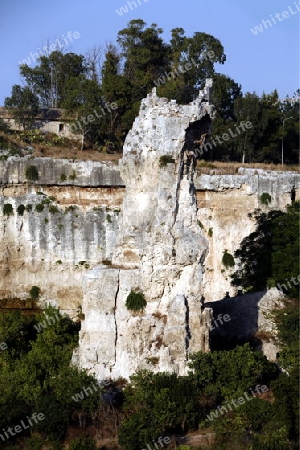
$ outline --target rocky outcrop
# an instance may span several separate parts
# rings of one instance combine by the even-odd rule
[[[151,368],[155,371],[167,370],[185,374],[188,353],[207,349],[209,344],[205,341],[207,324],[205,320],[206,314],[202,316],[200,300],[203,274],[203,264],[209,246],[197,221],[196,193],[194,183],[195,160],[193,151],[198,142],[205,139],[210,127],[212,108],[207,102],[202,103],[200,99],[185,107],[158,97],[155,91],[141,103],[140,113],[126,139],[121,167],[121,174],[126,186],[117,240],[110,267],[98,267],[86,275],[83,304],[84,321],[80,335],[79,352],[79,362],[81,366],[95,372],[99,378],[128,376],[139,369]],[[126,309],[125,303],[130,291],[140,291],[144,293],[147,303],[143,313],[136,315]]]
[[[230,274],[234,269],[226,269],[221,262],[225,249],[233,255],[243,238],[255,229],[255,221],[249,216],[257,207],[267,211],[273,208],[283,209],[291,200],[291,192],[299,200],[300,175],[289,172],[271,172],[241,168],[236,175],[196,174],[194,152],[209,134],[214,110],[207,97],[201,96],[188,106],[157,97],[155,90],[142,103],[139,115],[126,139],[121,164],[76,161],[64,159],[0,157],[0,308],[21,307],[34,309],[35,305],[27,298],[32,285],[42,288],[38,305],[54,304],[73,318],[82,310],[83,317],[77,363],[102,378],[123,376],[128,377],[138,369],[167,370],[185,373],[187,358],[192,351],[209,350],[209,325],[213,319],[213,307],[204,308],[200,301],[211,302],[223,298],[227,291],[232,298],[236,293],[230,283]],[[148,303],[143,313],[132,313],[124,306],[130,290],[143,292]],[[26,180],[26,168],[33,164],[38,170],[38,181]],[[267,207],[260,202],[263,192],[271,195],[271,202]],[[5,213],[6,206],[11,204],[12,214]],[[21,214],[19,209],[23,204],[26,208]],[[265,350],[274,356],[275,350]]]

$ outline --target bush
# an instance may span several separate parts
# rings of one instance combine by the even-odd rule
[[[69,450],[97,450],[97,448],[94,440],[90,437],[86,436],[87,437],[78,437],[71,441],[69,448]]]
[[[27,212],[31,212],[32,210],[32,204],[27,204],[25,208]]]
[[[76,173],[74,169],[72,175],[69,176],[70,181],[71,180],[75,180],[76,178]]]
[[[52,214],[58,213],[59,211],[60,210],[56,207],[58,206],[52,205],[50,205],[49,208],[49,212]]]
[[[3,210],[3,214],[7,216],[13,215],[13,208],[11,204],[10,203],[6,203],[5,205],[4,203]]]
[[[30,294],[30,298],[33,299],[38,299],[40,295],[40,288],[36,286],[32,286],[32,287],[29,293]]]
[[[211,228],[209,228],[208,232],[208,236],[211,237],[213,236],[213,229]]]
[[[38,170],[36,166],[32,165],[30,167],[29,165],[26,169],[25,175],[27,180],[33,181],[37,181],[39,177],[38,172]]]
[[[261,194],[260,199],[260,203],[265,205],[268,206],[272,199],[270,195],[269,194],[264,192],[265,193]]]
[[[222,260],[222,264],[228,269],[232,267],[234,267],[235,264],[233,256],[226,250],[225,250],[223,254]]]
[[[173,156],[167,155],[162,155],[159,159],[159,167],[163,167],[167,165],[169,163],[173,163],[175,162],[174,158],[171,157]]]
[[[17,208],[17,213],[21,216],[23,216],[25,210],[25,206],[22,204],[20,204]]]
[[[44,204],[42,203],[38,204],[37,204],[35,208],[36,211],[38,212],[42,212],[44,209]]]
[[[144,309],[147,303],[144,297],[144,293],[131,291],[126,300],[126,306],[128,310],[133,311],[140,311]]]
[[[60,181],[64,182],[64,180],[65,182],[67,178],[65,174],[64,173],[60,175]]]

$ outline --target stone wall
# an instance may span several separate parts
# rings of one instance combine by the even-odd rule
[[[104,163],[92,161],[77,161],[65,159],[39,158],[28,157],[10,157],[7,159],[0,159],[0,184],[15,184],[28,182],[31,185],[59,185],[64,186],[68,185],[77,186],[110,186],[121,187],[125,185],[120,177],[120,171],[117,165],[111,162]],[[33,165],[37,167],[39,175],[38,181],[34,182],[26,180],[26,167]]]

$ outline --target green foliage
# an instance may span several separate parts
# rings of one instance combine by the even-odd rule
[[[133,311],[140,311],[144,309],[147,303],[143,294],[144,293],[131,291],[129,295],[127,297],[126,302],[125,304],[128,310]]]
[[[216,351],[209,353],[197,353],[191,356],[191,360],[189,364],[191,371],[190,376],[194,379],[199,390],[208,396],[215,397],[216,401],[220,401],[226,399],[236,398],[242,395],[246,390],[247,392],[257,384],[268,384],[271,379],[278,373],[275,364],[269,362],[261,352],[251,350],[248,343],[243,346],[239,346],[232,350],[228,351]]]
[[[81,437],[73,439],[70,443],[69,450],[97,450],[97,448],[95,442],[92,438],[87,436],[88,437]]]
[[[39,203],[41,204],[37,204],[35,207],[35,210],[38,212],[42,212],[44,209],[44,205],[43,203]]]
[[[35,286],[31,286],[33,287],[31,288],[29,294],[31,299],[38,299],[40,295],[40,291],[41,291],[39,287]]]
[[[25,173],[26,179],[32,181],[37,181],[39,179],[38,170],[36,166],[32,165],[31,165],[27,167]]]
[[[76,173],[74,169],[72,173],[69,177],[69,179],[74,180],[76,179]]]
[[[25,205],[21,204],[17,207],[17,213],[21,216],[23,216],[25,209]]]
[[[8,349],[0,353],[0,394],[2,400],[0,406],[0,427],[6,429],[13,424],[18,424],[24,417],[29,416],[34,412],[43,412],[46,418],[30,429],[31,434],[36,429],[49,439],[63,439],[68,425],[75,410],[90,412],[97,409],[99,400],[99,393],[90,387],[97,383],[93,378],[70,364],[73,351],[78,342],[78,326],[65,316],[61,316],[58,310],[49,306],[43,313],[32,316],[24,316],[17,312],[9,312],[4,315],[0,315],[0,340],[7,343]],[[83,390],[83,387],[90,388],[91,393],[79,402],[74,400],[75,395]],[[31,435],[32,445],[30,449],[37,445],[38,437]],[[35,328],[41,328],[38,334]]]
[[[13,209],[12,204],[8,203],[5,203],[3,206],[3,214],[7,216],[13,215]]]
[[[271,278],[275,280],[277,284],[283,284],[292,279],[292,277],[297,278],[299,271],[298,255],[299,243],[299,202],[296,202],[292,205],[287,207],[287,212],[273,210],[268,213],[263,213],[259,210],[254,212],[254,219],[257,221],[256,230],[242,241],[239,248],[234,255],[241,263],[241,268],[232,275],[232,284],[235,286],[241,286],[248,291],[257,291],[265,289],[267,284],[267,280]],[[297,297],[299,290],[299,284],[294,285],[291,283],[292,288],[287,285],[287,289],[285,293]]]
[[[289,375],[282,373],[277,380],[273,382],[271,386],[275,396],[276,419],[287,429],[290,438],[297,441],[299,440],[299,378],[298,359],[295,366],[289,371]]]
[[[270,195],[271,194],[269,194],[265,192],[261,194],[260,199],[260,203],[265,205],[268,206],[270,202],[271,204],[272,199]]]
[[[225,250],[222,257],[222,263],[226,268],[227,269],[234,267],[235,264],[233,256],[225,249]]]
[[[180,377],[175,374],[163,373],[154,374],[147,371],[141,371],[130,378],[131,384],[126,387],[124,391],[125,396],[124,409],[125,415],[119,430],[119,444],[124,448],[131,450],[139,450],[143,448],[157,436],[161,436],[175,430],[187,431],[196,427],[203,413],[203,409],[198,404],[195,384],[188,382],[185,377]]]
[[[283,310],[275,310],[273,313],[277,326],[279,340],[281,344],[281,348],[278,362],[285,370],[289,371],[298,365],[299,357],[299,302],[297,301],[287,303]]]
[[[31,212],[32,210],[32,204],[27,204],[25,208],[27,212]]]
[[[58,213],[59,211],[58,207],[54,205],[50,205],[49,208],[49,212],[52,214]]]
[[[162,155],[159,159],[159,167],[164,167],[169,163],[173,163],[175,162],[174,157],[173,159],[171,155]]]
[[[208,232],[208,236],[211,237],[213,236],[213,229],[211,228],[209,228]]]
[[[67,178],[65,174],[64,173],[60,175],[60,181],[64,182],[64,180],[65,182]]]
[[[35,117],[37,115],[39,107],[38,98],[32,91],[29,86],[22,87],[19,85],[13,85],[12,90],[12,96],[5,99],[5,106],[9,108],[12,112],[15,119],[20,125],[22,125],[24,130],[33,126]]]
[[[228,415],[223,415],[213,422],[213,429],[216,434],[216,441],[211,450],[230,450],[234,449],[239,450],[251,450],[255,449],[264,450],[291,450],[291,444],[288,439],[288,433],[283,423],[276,420],[276,407],[267,401],[256,398],[249,401],[235,409]]]

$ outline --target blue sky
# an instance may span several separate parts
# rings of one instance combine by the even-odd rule
[[[115,10],[127,4],[127,0],[51,0],[50,2],[38,0],[0,0],[0,49],[1,61],[0,82],[0,105],[3,105],[5,97],[10,95],[12,84],[22,84],[18,68],[18,62],[29,56],[31,52],[38,52],[39,47],[56,42],[69,32],[77,32],[81,35],[68,47],[70,51],[83,54],[91,47],[115,42],[118,31],[125,27],[130,20],[140,18],[148,24],[155,23],[165,30],[164,37],[168,40],[171,28],[180,27],[185,29],[187,35],[191,35],[196,31],[208,33],[219,39],[224,46],[227,60],[224,66],[218,66],[216,70],[226,74],[242,85],[243,92],[269,93],[277,87],[281,98],[288,96],[292,97],[299,85],[299,29],[300,9],[299,0],[263,0],[259,1],[241,0],[140,0],[136,0],[137,7],[120,16]],[[269,19],[274,21],[255,36],[250,29]],[[285,10],[290,14],[284,18],[282,14]],[[280,14],[280,20],[274,16]]]

